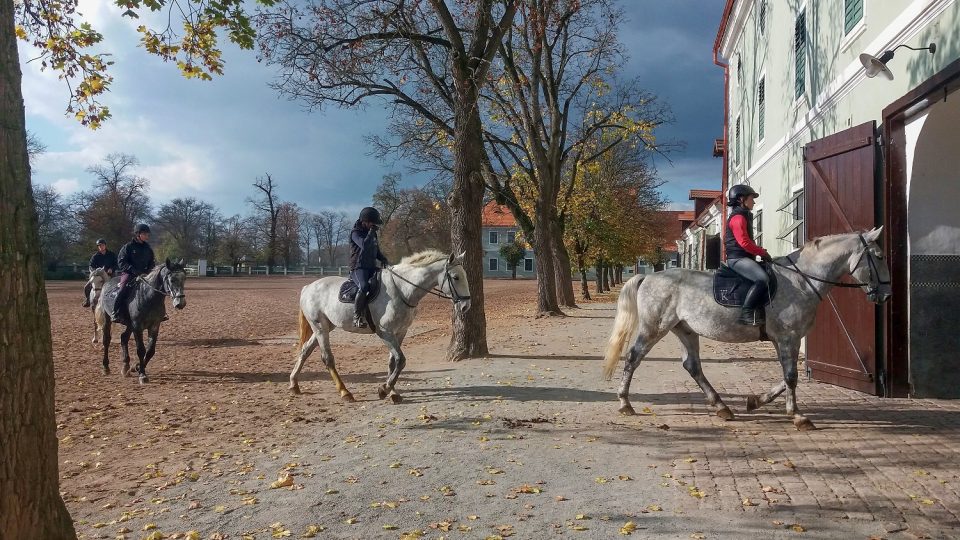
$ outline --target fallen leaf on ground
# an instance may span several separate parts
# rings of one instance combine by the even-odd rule
[[[312,538],[316,537],[318,533],[322,532],[326,529],[322,525],[307,525],[305,532],[301,536],[301,538]]]
[[[293,476],[289,474],[283,474],[278,477],[278,479],[270,484],[270,489],[275,489],[292,486],[294,482]]]
[[[633,480],[630,476],[626,475],[619,475],[617,478],[622,481],[629,481]]]
[[[633,521],[629,521],[621,527],[619,531],[620,535],[629,535],[637,529],[636,525]]]
[[[396,530],[398,527],[394,525],[386,524],[385,524],[381,527],[385,530]]]
[[[799,524],[794,524],[789,527],[792,531],[799,532],[801,533],[807,531],[804,527]]]
[[[742,502],[743,507],[744,506],[757,506],[757,503],[756,503],[752,501],[748,498],[744,498]]]

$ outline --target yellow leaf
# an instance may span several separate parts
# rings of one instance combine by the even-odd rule
[[[218,505],[214,507],[215,512],[221,513],[226,511],[226,507],[223,505]]]
[[[275,489],[292,486],[294,483],[293,476],[289,474],[283,474],[279,476],[277,481],[271,483],[270,486],[271,489]]]
[[[402,464],[398,462],[397,462],[389,465],[390,468],[398,468],[402,466]]]
[[[142,530],[146,531],[156,529],[158,526],[154,523],[149,523],[144,525]]]
[[[345,520],[346,525],[347,524],[351,524],[349,525],[355,524],[358,522],[357,518],[352,517]]]
[[[162,532],[154,530],[151,534],[150,534],[146,536],[143,540],[162,540],[166,537],[165,536]]]
[[[474,521],[480,518],[476,515],[469,515],[467,516],[468,520]]]
[[[927,498],[926,498],[919,501],[923,504],[927,505],[931,505],[935,504],[935,501],[931,499]]]
[[[385,530],[396,530],[398,527],[394,525],[386,524],[381,527]]]
[[[575,519],[580,520],[587,520],[592,519],[591,517],[585,514],[577,514],[575,517]]]
[[[636,525],[633,521],[629,521],[621,527],[619,533],[622,535],[629,535],[636,530]]]
[[[290,537],[292,534],[290,530],[284,529],[274,529],[272,532],[272,538],[281,538]]]
[[[796,532],[800,532],[801,533],[807,531],[804,527],[799,524],[794,524],[789,528],[792,530]]]
[[[742,502],[743,507],[744,506],[757,506],[757,503],[753,502],[752,500],[748,498],[744,498]]]
[[[15,29],[15,33],[17,37],[18,38],[25,41],[27,40],[27,34],[24,28],[23,27],[18,25]]]
[[[335,489],[327,489],[325,492],[325,494],[330,495],[339,493],[339,491]]]
[[[697,459],[690,457],[684,459],[684,462],[689,463],[694,463],[698,461]]]
[[[608,482],[608,480],[604,477],[597,477],[596,479],[595,477],[595,482],[599,484],[604,484]]]
[[[588,527],[581,525],[575,525],[571,527],[572,530],[577,531],[584,531],[588,530]]]
[[[415,540],[421,538],[425,533],[421,530],[413,530],[400,534],[400,540]]]
[[[199,531],[193,530],[187,532],[185,536],[185,540],[200,540],[201,538]]]
[[[648,511],[655,512],[661,512],[663,508],[659,505],[652,504],[647,507]]]
[[[626,475],[619,475],[617,478],[622,481],[629,481],[633,479],[630,476]]]
[[[301,536],[301,538],[313,538],[317,536],[317,534],[325,530],[326,529],[322,525],[308,525],[305,531]]]

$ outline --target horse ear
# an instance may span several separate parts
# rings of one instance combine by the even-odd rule
[[[455,263],[456,257],[455,253],[453,252],[451,252],[447,262],[448,265],[452,265]]]
[[[463,251],[458,255],[457,260],[462,263],[464,260],[466,255],[466,251]]]
[[[169,258],[168,257],[165,261],[165,266],[168,268],[166,269],[171,269],[171,262]]]
[[[183,266],[184,264],[184,258],[181,257],[176,264],[180,266]]]
[[[882,226],[875,228],[868,232],[864,233],[864,238],[869,242],[875,242],[879,237],[882,232],[883,227]]]

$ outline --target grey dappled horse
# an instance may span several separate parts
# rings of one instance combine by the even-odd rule
[[[90,309],[94,316],[94,331],[92,343],[97,343],[100,337],[99,326],[96,320],[96,310],[104,284],[111,278],[103,267],[99,267],[90,271],[88,282],[91,286],[88,300],[90,304]]]
[[[175,309],[183,309],[186,305],[184,290],[186,275],[182,259],[173,264],[168,258],[165,263],[155,266],[149,273],[140,276],[133,282],[136,289],[127,298],[129,322],[120,336],[121,351],[123,363],[122,374],[127,377],[130,372],[128,343],[131,332],[134,336],[139,360],[137,369],[140,385],[149,381],[146,371],[146,366],[155,353],[155,348],[161,322],[165,319],[165,297],[170,296]],[[106,296],[117,288],[119,276],[108,281],[101,294],[101,301],[97,303],[95,315],[102,336],[103,350],[103,374],[110,374],[108,354],[112,324],[110,314],[106,308]],[[149,335],[145,345],[143,337],[144,330]]]
[[[339,291],[346,278],[332,276],[319,279],[303,288],[300,296],[299,339],[299,351],[296,363],[291,373],[289,388],[296,394],[300,393],[298,378],[306,359],[319,344],[321,356],[343,400],[351,402],[356,400],[346,388],[336,369],[333,355],[330,348],[329,333],[337,327],[352,333],[371,334],[375,332],[390,350],[388,380],[377,391],[381,400],[389,396],[395,404],[403,399],[394,387],[407,361],[400,347],[414,319],[418,303],[428,294],[449,298],[459,312],[466,312],[470,306],[470,294],[467,276],[462,266],[463,255],[445,254],[432,249],[403,258],[398,265],[386,268],[381,275],[381,286],[378,296],[367,304],[376,329],[353,327],[354,306],[339,301]]]
[[[637,275],[627,282],[620,293],[614,326],[605,355],[604,375],[609,381],[631,335],[637,335],[627,355],[618,394],[621,414],[635,414],[628,397],[631,377],[645,355],[670,331],[677,336],[683,347],[683,365],[704,392],[708,403],[717,408],[716,415],[728,421],[734,416],[703,374],[699,354],[699,336],[731,344],[761,340],[761,327],[737,325],[738,308],[720,306],[713,298],[713,273],[683,269],[674,269],[645,276]],[[797,363],[801,339],[812,327],[817,309],[824,295],[846,275],[852,276],[865,291],[870,301],[880,304],[891,295],[889,271],[876,241],[882,230],[878,228],[864,233],[852,233],[827,236],[806,243],[798,253],[774,259],[779,292],[766,308],[766,332],[776,348],[784,379],[763,396],[749,396],[746,409],[751,410],[770,402],[786,390],[786,412],[799,430],[813,429],[814,425],[800,413],[796,403]]]

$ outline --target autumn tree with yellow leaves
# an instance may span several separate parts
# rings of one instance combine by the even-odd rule
[[[68,92],[66,110],[81,123],[95,129],[110,117],[109,107],[101,101],[112,83],[109,55],[92,51],[104,37],[80,17],[76,0],[2,0],[0,8],[0,226],[0,370],[0,538],[57,540],[77,538],[74,527],[59,493],[57,447],[54,407],[54,379],[49,311],[44,287],[37,215],[32,195],[19,54],[17,40],[31,44],[41,67],[58,72]],[[224,70],[217,32],[224,32],[228,40],[246,49],[253,47],[255,34],[246,11],[250,5],[242,0],[179,0],[174,6],[166,0],[116,0],[116,17],[138,18],[151,12],[161,12],[164,27],[139,26],[145,50],[177,64],[182,74],[189,78],[208,79]],[[260,5],[271,5],[273,0],[257,0]]]

